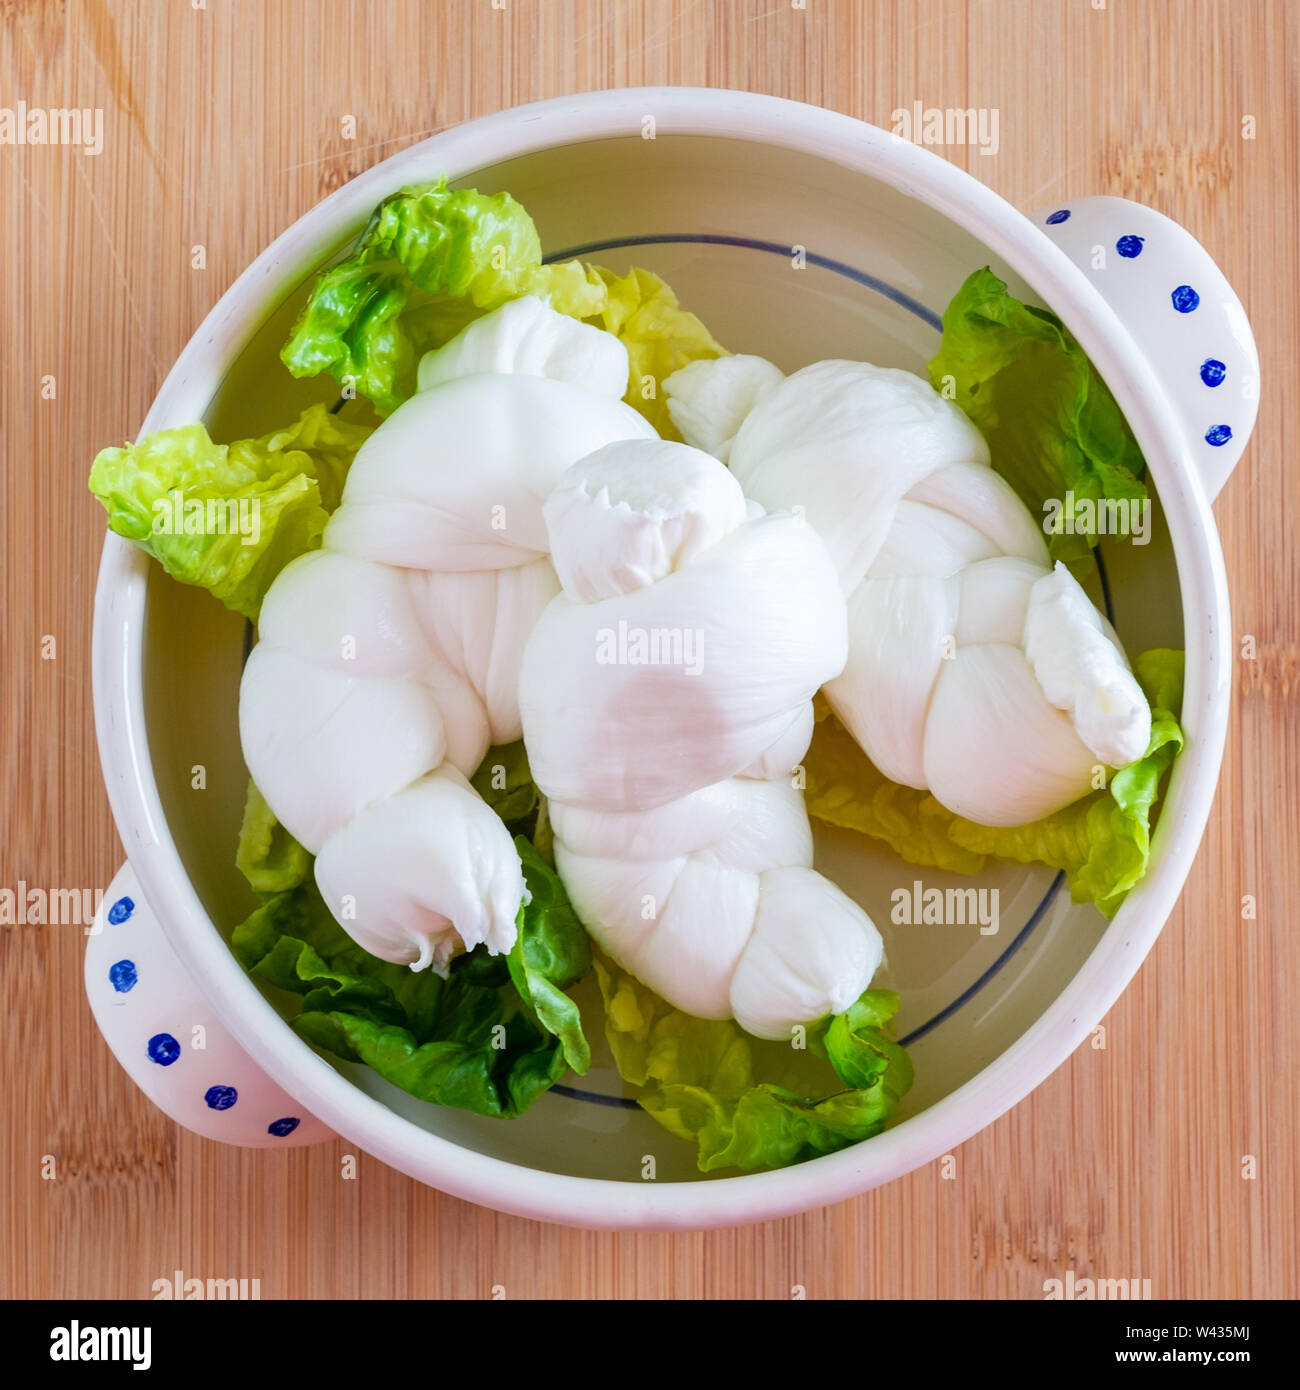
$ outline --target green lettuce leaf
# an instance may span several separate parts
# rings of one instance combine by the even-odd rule
[[[540,792],[532,778],[524,742],[520,739],[514,743],[490,747],[471,780],[471,785],[502,820],[512,827],[529,827],[538,809],[541,797]]]
[[[1106,917],[1113,917],[1127,893],[1145,875],[1150,853],[1150,820],[1162,780],[1184,743],[1178,720],[1182,702],[1183,652],[1156,648],[1137,657],[1133,671],[1152,708],[1152,730],[1144,756],[1114,773],[1107,786],[1036,822],[1009,828],[986,827],[954,815],[927,793],[893,784],[875,769],[849,734],[832,716],[819,722],[804,763],[808,812],[815,818],[883,840],[908,863],[966,873],[979,872],[988,856],[1019,863],[1041,863],[1065,872],[1075,902],[1093,902]]]
[[[693,361],[726,355],[726,350],[715,341],[699,318],[680,307],[677,297],[663,279],[649,271],[634,268],[622,277],[600,267],[593,270],[606,289],[606,299],[590,321],[617,336],[629,352],[629,386],[624,399],[649,420],[663,439],[681,439],[669,416],[662,382],[675,371]]]
[[[423,1036],[431,1030],[437,1018],[447,983],[431,971],[411,972],[408,967],[380,960],[355,943],[331,915],[311,876],[296,888],[270,896],[232,933],[231,948],[246,970],[278,988],[303,996],[304,1012],[344,1010],[377,1022],[404,1024]]]
[[[904,1050],[885,1036],[882,1028],[898,1009],[897,994],[869,989],[846,1014],[809,1027],[799,1046],[758,1040],[745,1033],[733,1020],[700,1020],[671,1006],[599,952],[594,964],[605,1007],[607,1037],[623,1079],[641,1088],[637,1101],[667,1130],[696,1146],[699,1170],[778,1167],[839,1149],[881,1132],[912,1083],[912,1066]]]
[[[364,1062],[390,1082],[423,1100],[505,1119],[521,1113],[571,1068],[584,1073],[591,1057],[576,1006],[564,991],[591,967],[587,939],[558,880],[525,839],[518,839],[529,900],[519,910],[517,942],[507,957],[492,957],[480,948],[453,961],[447,979],[380,960],[361,948],[332,917],[309,873],[286,891],[272,893],[232,934],[232,949],[246,970],[279,989],[301,996],[301,1010],[292,1025],[308,1041],[346,1060]],[[240,855],[254,869],[249,881],[271,882],[270,861],[287,862],[284,853],[258,855],[258,847],[285,836],[282,829],[267,836],[263,801],[250,797]]]
[[[236,865],[259,896],[285,892],[303,883],[311,873],[313,860],[309,852],[284,829],[250,778],[236,852]]]
[[[1080,508],[1080,504],[1147,498],[1144,460],[1116,402],[1080,347],[1055,315],[1017,300],[989,268],[972,273],[943,314],[943,335],[938,353],[928,365],[933,387],[954,400],[988,440],[993,464],[1037,517],[1045,516],[1044,503],[1054,498],[1063,508],[1068,491],[1075,501],[1075,533],[1063,532],[1064,510],[1056,514],[1057,529],[1048,537],[1051,557],[1068,563],[1091,562],[1091,546],[1096,543],[1095,514]]]
[[[528,900],[518,917],[519,936],[508,957],[508,971],[523,1005],[546,1032],[558,1040],[565,1060],[579,1075],[588,1071],[591,1050],[582,1028],[579,1009],[563,989],[586,975],[593,965],[589,940],[558,878],[527,839],[519,835],[515,841],[522,863]]]
[[[575,261],[544,265],[537,231],[525,209],[507,194],[483,195],[471,190],[450,190],[444,179],[398,191],[381,204],[345,258],[320,276],[281,356],[295,377],[328,372],[370,400],[380,415],[388,415],[416,391],[419,360],[424,353],[443,344],[478,316],[524,294],[538,295],[558,310],[615,334],[629,350],[630,366],[627,402],[646,416],[665,438],[678,439],[662,395],[662,380],[688,362],[725,353],[697,317],[682,309],[668,284],[649,271],[634,269],[624,276]]]
[[[330,511],[337,507],[348,467],[371,430],[338,418],[318,403],[304,411],[296,423],[259,438],[216,445],[201,424],[156,432],[135,444],[101,450],[92,467],[88,486],[106,509],[110,528],[145,548],[178,581],[205,588],[233,610],[255,620],[267,589],[287,562],[318,546]]]
[[[528,293],[545,298],[559,311],[582,318],[597,311],[606,296],[602,283],[576,262],[543,267],[537,231],[527,212],[508,194],[484,195],[472,190],[452,190],[443,179],[399,190],[380,204],[346,257],[319,277],[280,357],[296,378],[327,372],[371,401],[379,415],[388,415],[415,392],[419,358],[446,341],[479,314]]]

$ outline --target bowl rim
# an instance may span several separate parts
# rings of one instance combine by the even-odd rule
[[[443,172],[451,179],[543,149],[640,134],[643,115],[654,114],[657,135],[727,138],[803,152],[890,185],[955,222],[1008,265],[1061,317],[1106,380],[1143,449],[1169,525],[1183,609],[1187,675],[1182,721],[1187,741],[1162,805],[1149,872],[1127,899],[1075,976],[1030,1027],[977,1075],[931,1106],[865,1143],[773,1172],[661,1184],[567,1175],[487,1156],[425,1130],[357,1087],[295,1035],[238,964],[194,891],[167,826],[149,755],[143,688],[143,646],[150,562],[143,550],[108,532],[100,565],[93,628],[93,686],[97,737],[109,800],[128,859],[168,939],[224,1024],[259,1066],[323,1122],[385,1163],[452,1195],[510,1214],[592,1228],[699,1229],[772,1219],[847,1199],[945,1154],[1011,1108],[1065,1061],[1111,1007],[1148,953],[1182,889],[1210,812],[1225,741],[1230,691],[1231,633],[1224,562],[1210,505],[1173,410],[1123,323],[1084,274],[1049,237],[990,188],[933,153],[847,115],[777,97],[711,88],[647,87],[587,92],[517,107],[460,125],[409,147],[369,169],[310,209],[258,256],[221,297],[183,349],[140,427],[140,434],[202,418],[235,359],[284,299],[362,222],[379,199],[403,184]]]

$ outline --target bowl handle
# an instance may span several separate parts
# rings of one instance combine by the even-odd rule
[[[1101,196],[1070,200],[1040,210],[1031,217],[1085,273],[1113,309],[1148,360],[1153,378],[1162,386],[1181,423],[1188,448],[1211,501],[1219,493],[1239,459],[1254,426],[1259,396],[1259,358],[1245,310],[1221,271],[1201,244],[1183,227],[1153,209],[1124,198]]]
[[[181,963],[143,897],[129,863],[119,870],[101,902],[88,938],[85,960],[85,987],[101,1035],[136,1085],[165,1113],[187,1129],[208,1138],[246,1147],[298,1146],[328,1140],[333,1134],[267,1075],[239,1045],[220,1021]]]

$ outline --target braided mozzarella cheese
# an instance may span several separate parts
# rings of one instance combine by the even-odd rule
[[[670,414],[687,441],[720,447],[746,494],[768,508],[791,508],[803,514],[828,544],[847,603],[850,647],[845,668],[825,689],[833,709],[880,771],[897,783],[928,790],[954,813],[990,826],[1018,825],[1050,814],[1090,791],[1097,765],[1120,766],[1142,755],[1150,736],[1150,712],[1117,638],[1064,566],[1050,567],[1042,534],[1012,488],[992,469],[986,441],[962,412],[912,373],[846,361],[822,361],[784,378],[769,362],[751,357],[692,363],[666,381]],[[705,415],[726,422],[725,435],[700,433]]]
[[[559,588],[550,560],[541,504],[570,463],[611,440],[654,436],[650,425],[620,399],[627,377],[627,353],[615,337],[556,313],[537,300],[524,298],[483,317],[420,364],[421,390],[382,424],[360,449],[321,548],[287,565],[266,596],[240,690],[241,741],[251,775],[282,824],[316,856],[315,877],[327,904],[358,943],[384,959],[445,972],[453,955],[484,942],[493,953],[511,948],[524,887],[518,855],[504,825],[467,782],[490,745],[519,739],[518,668],[527,633]]]
[[[845,608],[826,546],[811,528],[791,515],[765,515],[746,500],[735,478],[712,457],[685,445],[627,440],[598,450],[568,470],[543,508],[561,591],[538,620],[524,650],[519,705],[534,778],[549,800],[557,867],[580,919],[605,950],[668,1001],[700,1018],[734,1018],[758,1037],[789,1037],[792,1027],[847,1008],[868,985],[881,959],[881,939],[866,913],[812,868],[813,845],[803,799],[790,774],[805,752],[813,729],[811,695],[842,668],[846,652]]]

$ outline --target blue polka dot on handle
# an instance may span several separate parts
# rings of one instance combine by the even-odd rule
[[[1047,225],[1057,225],[1068,220],[1071,214],[1069,209],[1060,209],[1050,214],[1045,220]]]
[[[283,1117],[272,1122],[268,1127],[267,1132],[276,1137],[285,1137],[293,1132],[300,1125],[300,1119],[296,1117]]]
[[[151,1060],[162,1066],[170,1066],[179,1058],[181,1051],[180,1045],[174,1036],[166,1032],[157,1034],[150,1038],[147,1044],[147,1053]]]
[[[1218,424],[1211,427],[1207,432],[1205,436],[1206,441],[1212,446],[1219,447],[1227,443],[1232,437],[1232,430],[1227,424]]]
[[[1136,235],[1125,235],[1116,242],[1116,250],[1122,258],[1131,259],[1135,258],[1141,254],[1144,244],[1144,238]]]
[[[1200,366],[1200,378],[1207,387],[1216,387],[1222,384],[1226,376],[1226,364],[1219,360],[1208,357]]]
[[[110,924],[119,925],[129,919],[135,909],[135,904],[129,896],[124,896],[112,904],[107,913],[107,919]]]
[[[108,975],[111,984],[117,993],[128,993],[138,983],[138,973],[134,962],[128,959],[123,959],[114,963],[109,969]]]
[[[1189,285],[1183,284],[1174,289],[1171,294],[1171,301],[1176,311],[1186,314],[1194,311],[1200,303],[1200,297],[1197,291]]]

